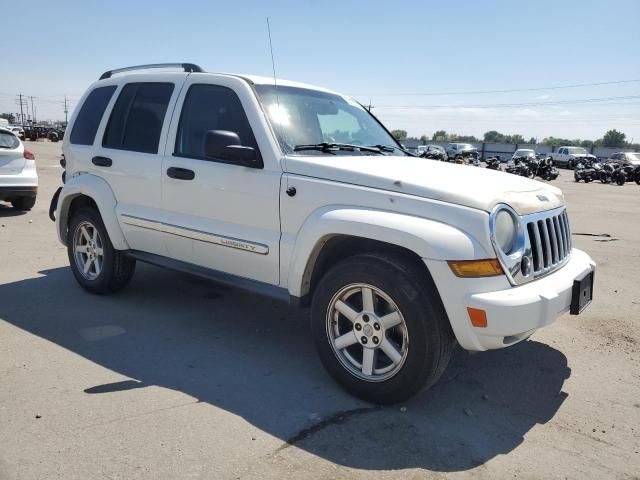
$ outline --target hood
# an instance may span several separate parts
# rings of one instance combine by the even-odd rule
[[[416,157],[381,156],[313,155],[315,156],[287,156],[283,165],[287,173],[346,183],[432,199],[482,210],[489,212],[499,203],[506,203],[522,215],[552,209],[564,205],[563,193],[556,187],[520,176],[494,170],[430,160]]]

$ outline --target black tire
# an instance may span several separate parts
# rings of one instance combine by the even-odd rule
[[[634,177],[634,180],[637,185],[640,185],[640,173],[636,173]]]
[[[608,176],[605,172],[601,172],[599,176],[600,181],[604,184],[610,183],[610,180]]]
[[[76,211],[70,220],[67,236],[67,243],[68,257],[73,274],[80,285],[86,290],[95,294],[106,294],[115,292],[125,287],[130,281],[135,271],[136,261],[128,257],[120,251],[114,249],[100,215],[96,209],[91,207],[84,207]],[[74,237],[80,226],[88,224],[95,227],[100,237],[103,254],[100,273],[93,279],[87,279],[81,270],[74,251]]]
[[[11,201],[13,208],[23,211],[30,211],[34,206],[36,201],[36,197],[21,197]]]
[[[625,173],[619,172],[616,176],[615,180],[617,184],[617,185],[621,186],[625,185],[626,181],[626,175],[624,174]]]
[[[313,296],[311,311],[311,327],[317,351],[324,366],[335,380],[346,390],[355,396],[375,404],[394,404],[405,400],[416,394],[421,388],[433,385],[445,370],[456,342],[445,311],[433,281],[419,266],[401,256],[373,253],[351,256],[333,266],[320,281]],[[353,374],[338,356],[329,337],[328,311],[335,296],[346,287],[358,283],[370,285],[384,292],[396,305],[403,318],[408,342],[404,362],[392,376],[378,381],[365,380]],[[362,345],[356,342],[353,346],[365,352]]]
[[[574,164],[573,160],[569,160],[567,164],[567,168],[571,170],[575,169],[574,168]]]

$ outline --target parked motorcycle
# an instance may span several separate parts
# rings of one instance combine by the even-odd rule
[[[533,179],[537,176],[548,181],[555,180],[559,176],[559,172],[553,165],[552,156],[540,157],[542,158],[535,157],[533,158],[529,157],[528,164],[529,173],[528,176]]]
[[[614,173],[617,169],[619,167],[617,163],[613,162],[609,162],[607,163],[601,164],[601,168],[599,170],[598,175],[601,182],[605,184],[611,183]]]
[[[505,171],[512,174],[528,177],[531,175],[531,171],[528,165],[528,157],[514,157],[507,165]]]
[[[500,156],[496,155],[495,156],[487,158],[485,161],[487,170],[488,169],[497,170],[502,170],[501,165],[501,161]]]
[[[598,178],[598,172],[590,160],[585,160],[580,162],[575,166],[574,173],[574,178],[577,183],[582,180],[586,183],[590,183]]]
[[[617,185],[622,186],[628,181],[636,181],[639,185],[640,176],[638,172],[640,172],[640,168],[630,164],[622,165],[613,171],[612,175],[612,179]]]

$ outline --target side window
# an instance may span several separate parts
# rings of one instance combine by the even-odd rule
[[[147,153],[158,153],[159,142],[166,111],[174,88],[174,83],[131,83],[124,86],[115,104],[106,129],[102,145],[107,148],[119,149]]]
[[[105,110],[117,86],[105,86],[96,88],[88,95],[76,118],[71,132],[70,139],[71,144],[82,145],[93,145],[96,133]]]
[[[215,85],[195,84],[190,87],[185,99],[182,110],[176,138],[175,155],[205,160],[211,160],[204,151],[206,133],[211,130],[224,130],[233,132],[238,135],[243,146],[253,147],[259,155],[258,146],[241,103],[234,91],[229,88]]]

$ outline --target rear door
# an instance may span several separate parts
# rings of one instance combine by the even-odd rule
[[[24,167],[25,163],[24,152],[24,147],[18,138],[12,132],[0,130],[0,175],[15,175],[20,173]]]
[[[99,143],[93,152],[89,168],[91,172],[102,177],[109,183],[117,202],[116,211],[124,234],[131,249],[167,256],[162,234],[156,227],[162,215],[160,206],[161,196],[161,178],[162,158],[173,107],[187,75],[179,73],[164,73],[160,74],[137,74],[128,76],[126,82],[119,86],[113,105],[109,112],[108,121],[104,121],[98,133]]]

